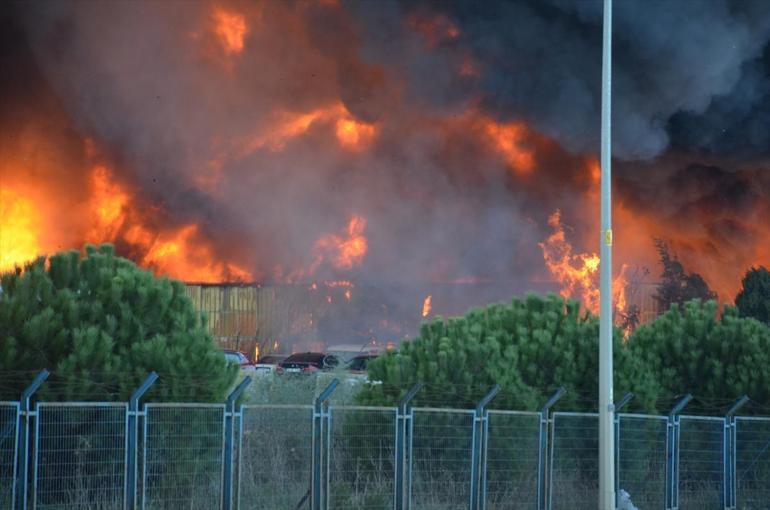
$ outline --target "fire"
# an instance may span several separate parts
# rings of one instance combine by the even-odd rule
[[[430,314],[432,307],[432,295],[428,295],[424,300],[423,302],[422,311],[422,317],[426,317]]]
[[[336,102],[330,105],[303,112],[278,112],[273,114],[273,119],[269,128],[250,138],[236,142],[235,158],[241,158],[265,148],[273,152],[281,152],[290,141],[308,132],[314,124],[325,125],[333,125],[335,137],[342,148],[350,150],[361,150],[367,147],[374,138],[377,132],[376,126],[360,121],[353,116],[341,102]]]
[[[224,51],[229,54],[236,54],[241,52],[244,48],[244,38],[247,32],[247,26],[244,16],[238,13],[226,10],[216,6],[211,14],[214,21],[214,31]]]
[[[41,248],[37,234],[40,230],[41,224],[41,218],[32,201],[17,194],[13,190],[2,187],[0,191],[0,271],[10,270],[16,265],[32,260],[41,253]]]
[[[337,269],[350,269],[360,265],[368,250],[367,238],[363,235],[367,222],[362,216],[353,215],[348,224],[345,235],[341,236],[334,234],[324,236],[317,241],[314,250],[316,254],[316,261],[313,265],[314,270],[327,256]]]
[[[345,299],[348,301],[350,301],[352,297],[352,293],[350,289],[346,289],[344,292]]]
[[[339,142],[342,147],[351,150],[361,150],[366,147],[373,138],[376,131],[374,126],[366,123],[360,122],[352,118],[343,117],[337,120],[336,125],[336,136]]]
[[[485,134],[491,142],[492,146],[504,159],[509,168],[519,174],[528,174],[534,169],[535,161],[535,157],[533,152],[525,147],[524,143],[528,133],[527,127],[522,123],[511,123],[501,124],[485,118],[481,122],[481,126]]]

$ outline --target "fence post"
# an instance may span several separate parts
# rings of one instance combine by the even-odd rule
[[[137,471],[138,461],[138,417],[141,414],[138,409],[139,401],[153,383],[158,379],[158,375],[153,371],[146,378],[136,390],[131,395],[129,400],[126,435],[128,436],[126,458],[127,458],[126,475],[126,508],[129,510],[135,510],[137,503],[138,481]]]
[[[470,491],[471,495],[470,510],[484,510],[486,501],[486,489],[485,485],[486,473],[486,440],[487,422],[488,420],[486,407],[493,398],[498,394],[501,389],[499,385],[495,384],[485,396],[480,400],[475,409],[474,414],[473,442],[472,447],[471,480]]]
[[[17,449],[20,466],[17,472],[17,477],[16,484],[18,488],[17,495],[17,502],[19,510],[27,510],[27,504],[29,488],[29,435],[31,418],[37,414],[30,410],[30,399],[50,374],[48,370],[43,369],[36,376],[32,382],[23,392],[20,401],[20,407],[17,419],[18,440]]]
[[[324,463],[322,443],[324,442],[325,425],[329,418],[328,407],[328,400],[332,393],[339,383],[339,380],[335,378],[331,382],[319,395],[315,400],[313,414],[312,443],[313,447],[312,458],[311,503],[311,510],[324,510],[327,506],[324,501],[328,496],[322,489],[323,478],[322,474]]]
[[[748,396],[744,395],[728,410],[725,416],[724,437],[723,443],[724,447],[723,459],[724,465],[724,506],[726,510],[733,510],[737,508],[737,491],[736,468],[736,437],[735,414],[750,400]]]
[[[687,394],[676,403],[668,415],[666,441],[666,509],[678,509],[679,489],[679,439],[680,423],[678,415],[682,410],[693,398],[691,394]]]
[[[548,434],[548,426],[550,422],[550,409],[567,391],[562,387],[557,390],[540,410],[539,445],[538,476],[538,504],[537,506],[538,510],[546,510],[548,507],[548,497],[547,497],[550,481],[547,468]]]
[[[620,420],[619,411],[636,395],[632,392],[626,392],[619,402],[614,404],[614,442],[615,464],[614,468],[615,474],[614,478],[615,484],[615,506],[618,507],[620,494],[619,493],[620,488],[619,484],[620,448],[619,450],[620,430]]]
[[[238,398],[251,382],[251,378],[247,376],[241,382],[228,396],[226,401],[225,416],[225,444],[223,474],[222,506],[223,510],[231,510],[233,501],[233,446],[235,438],[235,419],[240,416],[241,409],[240,405],[236,413],[235,405]]]
[[[396,449],[395,484],[395,510],[407,510],[410,506],[409,491],[404,489],[409,486],[409,479],[411,475],[408,462],[409,456],[407,438],[410,431],[409,425],[412,419],[411,402],[420,390],[424,387],[424,383],[417,382],[405,395],[398,404],[396,420]]]

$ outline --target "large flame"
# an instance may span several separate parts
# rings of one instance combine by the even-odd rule
[[[548,223],[553,229],[553,233],[543,242],[539,244],[542,250],[546,266],[554,278],[560,284],[560,293],[563,297],[579,299],[587,310],[597,314],[599,310],[600,302],[599,277],[600,257],[595,253],[590,252],[582,253],[575,253],[572,245],[567,239],[561,219],[561,212],[558,210],[549,216]],[[612,287],[614,310],[626,310],[627,265],[623,264],[619,273],[613,280]]]
[[[431,313],[432,305],[432,295],[428,295],[424,300],[423,303],[421,316],[424,317],[429,317],[427,316]]]
[[[19,195],[13,190],[0,187],[0,271],[6,271],[11,269],[15,266],[31,260],[41,253],[41,248],[37,233],[41,231],[41,221],[39,213],[31,200]]]

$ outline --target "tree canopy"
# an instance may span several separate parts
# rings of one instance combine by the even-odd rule
[[[742,279],[742,287],[736,298],[735,303],[741,316],[746,317],[752,317],[766,324],[770,324],[770,272],[765,267],[761,266],[757,268],[751,268]]]
[[[702,276],[697,273],[687,273],[682,264],[675,255],[671,254],[668,245],[660,239],[656,239],[655,243],[663,269],[660,282],[654,297],[658,303],[660,312],[664,314],[673,304],[683,308],[684,303],[694,299],[705,301],[713,300],[718,297],[708,286]]]
[[[595,408],[598,383],[598,347],[599,327],[597,318],[588,312],[581,312],[580,303],[552,295],[545,297],[530,295],[523,299],[514,299],[509,304],[496,304],[470,311],[467,315],[446,320],[440,318],[423,325],[417,338],[402,342],[400,350],[388,352],[369,364],[369,378],[383,383],[366,387],[359,396],[361,403],[394,405],[406,390],[418,381],[426,383],[429,388],[419,394],[417,402],[469,408],[495,384],[502,386],[502,392],[494,399],[494,405],[507,408],[533,410],[538,409],[556,388],[563,386],[569,391],[562,402],[565,407],[574,410]],[[631,356],[620,332],[615,330],[614,340],[615,386],[618,393],[632,389],[638,394],[634,404],[639,408],[651,411],[658,396],[656,382],[645,377],[644,366]],[[431,402],[431,392],[438,393]]]
[[[125,400],[152,370],[161,377],[146,396],[151,400],[178,400],[211,401],[221,400],[237,375],[237,367],[228,364],[205,329],[202,319],[197,316],[182,284],[165,278],[158,278],[127,260],[116,256],[111,245],[97,247],[87,246],[83,257],[76,251],[59,253],[48,258],[44,257],[0,278],[0,374],[4,375],[0,385],[4,392],[18,396],[37,371],[47,367],[53,374],[41,389],[41,398],[49,400]]]

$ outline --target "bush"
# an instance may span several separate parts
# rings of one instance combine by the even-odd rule
[[[0,278],[0,373],[12,375],[3,385],[11,395],[18,396],[36,371],[46,368],[52,372],[51,379],[41,388],[40,395],[43,400],[127,400],[130,394],[152,370],[161,377],[147,395],[147,400],[178,401],[221,401],[237,376],[237,367],[227,364],[195,311],[182,283],[157,277],[116,255],[110,244],[98,247],[88,246],[83,257],[76,251],[61,253],[38,260]]]

